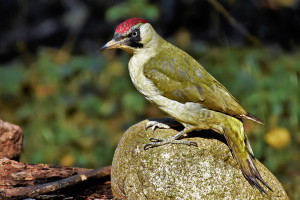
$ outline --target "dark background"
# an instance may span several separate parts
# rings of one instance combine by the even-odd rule
[[[68,0],[20,0],[1,1],[0,12],[0,116],[3,120],[15,123],[22,127],[25,135],[24,151],[20,161],[35,163],[48,163],[60,165],[80,166],[94,168],[111,164],[114,150],[123,132],[133,124],[150,117],[161,117],[166,115],[150,104],[134,88],[128,75],[127,65],[129,57],[125,52],[113,51],[98,53],[98,49],[112,38],[116,25],[131,17],[141,17],[147,19],[162,37],[189,53],[196,59],[216,78],[228,88],[247,110],[265,121],[265,125],[261,126],[250,122],[245,122],[245,127],[256,157],[268,167],[282,183],[292,199],[300,199],[300,123],[300,100],[299,96],[300,60],[299,46],[300,38],[300,3],[296,0],[223,0],[219,2],[237,22],[233,24],[212,5],[213,1],[179,0],[153,1],[140,0],[120,1],[88,0],[84,1]],[[246,38],[250,34],[256,38],[256,43]],[[240,27],[248,33],[241,32]]]

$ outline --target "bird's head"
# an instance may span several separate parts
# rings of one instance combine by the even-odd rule
[[[117,48],[122,49],[130,53],[134,53],[137,50],[145,47],[150,40],[152,39],[153,35],[153,29],[151,25],[145,20],[140,18],[132,18],[125,21],[118,26],[115,31],[113,39],[101,47],[100,51],[103,51],[107,49],[115,49]]]

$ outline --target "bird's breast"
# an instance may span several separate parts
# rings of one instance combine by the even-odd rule
[[[151,97],[159,94],[158,93],[156,89],[156,88],[150,80],[146,78],[143,72],[143,63],[144,61],[134,57],[132,57],[129,63],[129,73],[132,81],[135,86],[139,92],[143,94],[147,99],[151,101]]]

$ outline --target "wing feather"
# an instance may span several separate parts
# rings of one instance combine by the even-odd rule
[[[246,115],[247,113],[235,98],[230,94],[228,90],[208,73],[199,63],[186,53],[172,45],[168,47],[168,52],[160,52],[155,59],[150,59],[144,66],[144,74],[157,88],[161,94],[166,97],[182,103],[191,102],[199,103],[204,107],[216,111],[222,112],[229,115],[238,116]],[[171,55],[169,56],[163,56],[161,55]],[[163,47],[161,51],[164,51]]]

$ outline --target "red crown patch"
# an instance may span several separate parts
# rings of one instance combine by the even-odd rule
[[[119,27],[117,27],[115,32],[117,33],[121,33],[121,34],[127,31],[133,26],[140,23],[149,23],[145,20],[140,18],[132,18],[130,19],[129,19],[125,21],[119,25],[117,26]]]

